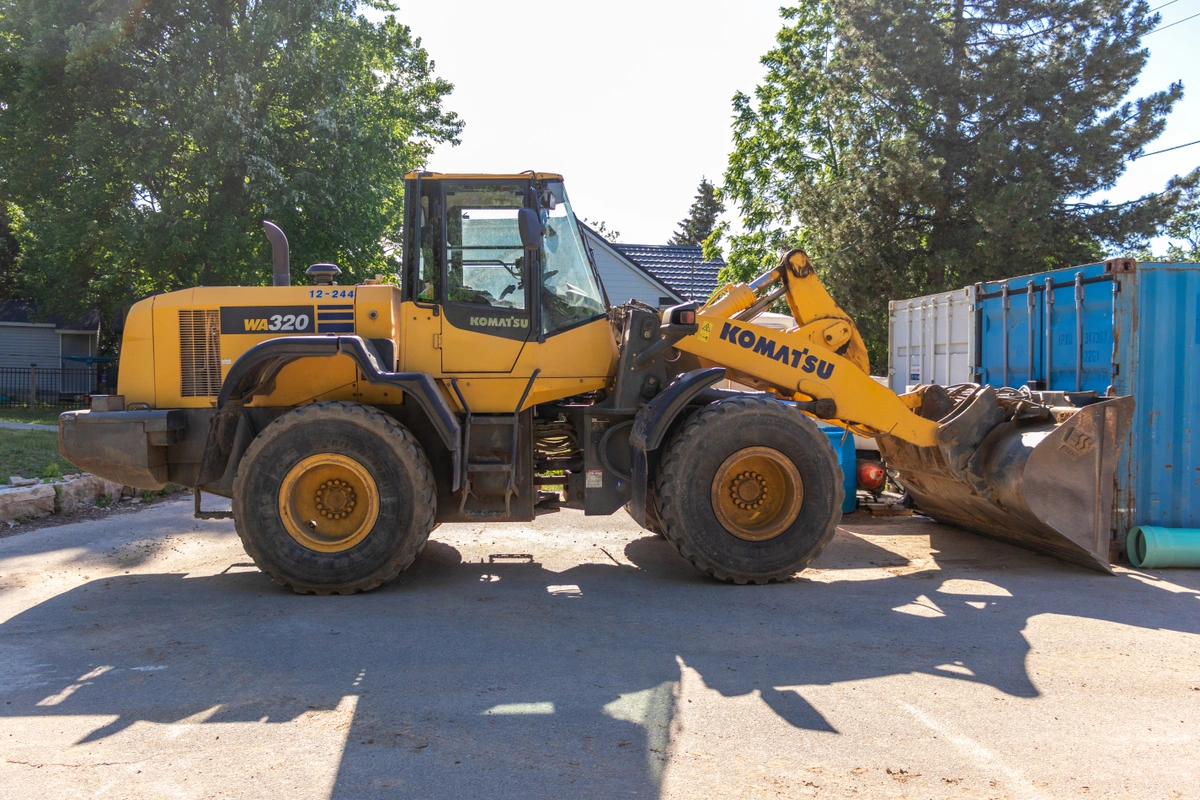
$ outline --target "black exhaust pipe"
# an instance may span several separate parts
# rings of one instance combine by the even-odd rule
[[[272,246],[273,276],[273,286],[290,286],[290,262],[288,241],[283,231],[272,222],[264,221],[263,226],[266,235]]]

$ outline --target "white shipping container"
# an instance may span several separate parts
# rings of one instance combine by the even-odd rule
[[[898,394],[904,394],[920,384],[950,385],[975,381],[976,372],[975,355],[976,320],[975,286],[970,286],[963,289],[921,297],[889,302],[889,357],[888,386]]]

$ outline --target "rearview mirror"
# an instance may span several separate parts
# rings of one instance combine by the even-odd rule
[[[527,250],[536,250],[540,248],[543,231],[543,226],[536,211],[528,208],[520,208],[518,212],[518,225],[523,246]]]

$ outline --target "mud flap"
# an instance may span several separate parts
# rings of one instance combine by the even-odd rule
[[[1000,399],[992,388],[985,386],[955,408],[940,424],[936,447],[918,447],[889,436],[878,437],[881,452],[890,467],[899,471],[899,478],[921,512],[948,524],[1104,572],[1111,572],[1110,551],[1115,474],[1135,403],[1132,397],[1106,399],[1074,410]]]

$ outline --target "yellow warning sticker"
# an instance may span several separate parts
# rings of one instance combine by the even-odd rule
[[[697,336],[700,341],[708,341],[712,331],[712,322],[704,322],[699,329]]]

